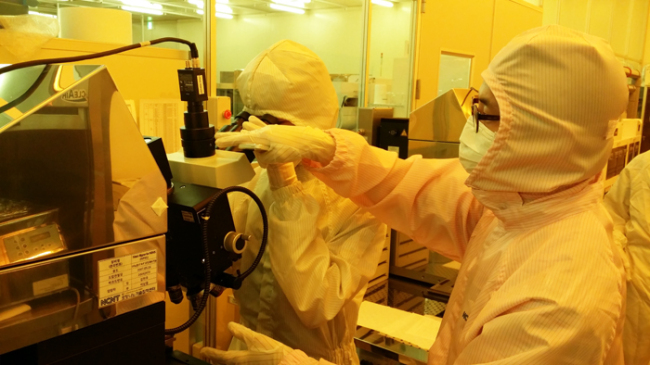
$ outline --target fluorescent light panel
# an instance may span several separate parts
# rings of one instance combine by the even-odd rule
[[[156,3],[152,3],[145,0],[121,0],[122,3],[128,6],[143,8],[147,9],[162,10],[163,8],[161,4]]]
[[[145,0],[121,0],[121,2],[126,5],[121,7],[124,10],[142,13],[156,15],[163,15],[163,6],[160,4],[151,3]]]
[[[233,19],[233,15],[229,14],[222,13],[216,12],[215,11],[215,16],[219,18],[228,19]]]
[[[204,2],[199,0],[188,0],[188,4],[189,3],[193,5],[194,5],[200,9],[203,9],[204,7]]]
[[[143,13],[147,14],[158,15],[163,15],[163,13],[161,10],[157,10],[144,8],[128,6],[121,6],[122,9],[128,11]]]
[[[382,6],[387,7],[393,7],[394,5],[392,2],[384,0],[371,0],[371,3]]]
[[[47,17],[53,18],[57,18],[57,16],[52,14],[40,13],[41,12],[32,11],[28,11],[28,14],[33,15],[37,15]]]
[[[215,4],[215,11],[220,13],[233,14],[233,12],[231,8],[229,6],[221,4]]]
[[[272,2],[279,4],[285,5],[298,8],[304,8],[304,5],[305,3],[301,1],[283,0],[272,0]]]
[[[268,5],[273,9],[288,12],[299,14],[303,14],[306,12],[302,9],[272,3]]]

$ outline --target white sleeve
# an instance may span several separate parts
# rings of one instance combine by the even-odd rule
[[[281,288],[304,325],[312,328],[317,327],[334,318],[345,304],[354,298],[358,292],[364,288],[374,273],[384,244],[385,226],[367,212],[350,202],[343,199],[337,198],[340,204],[333,204],[330,217],[327,212],[321,212],[321,207],[315,199],[304,191],[302,183],[298,181],[286,187],[274,191],[274,201],[269,208],[269,251],[273,272]],[[332,229],[330,242],[326,242],[323,233],[319,228],[319,219],[335,219],[328,225],[328,229]],[[330,249],[330,245],[341,249],[335,253]],[[321,185],[323,192],[325,187]]]
[[[603,203],[611,217],[613,222],[613,231],[612,233],[615,246],[621,254],[628,281],[631,277],[630,254],[628,247],[627,226],[630,220],[630,199],[634,177],[635,169],[629,164],[619,175],[615,183],[605,197]]]
[[[235,227],[237,232],[246,232],[246,227],[249,207],[249,203],[253,200],[247,195],[240,192],[233,192],[228,194],[228,198]],[[255,168],[255,176],[249,182],[239,185],[252,191],[254,191],[261,175],[261,168]]]
[[[339,130],[329,130],[336,142],[336,152],[332,161],[326,167],[319,167],[317,163],[306,163],[312,173],[340,195],[349,198],[357,204],[366,208],[380,220],[392,228],[405,234],[429,248],[457,261],[462,261],[471,234],[483,214],[483,206],[473,195],[471,189],[464,184],[468,176],[457,159],[424,159],[420,156],[413,156],[406,160],[400,160],[396,154],[370,146],[360,135],[349,131]]]
[[[610,190],[605,196],[604,203],[614,223],[614,229],[624,236],[625,232],[625,226],[630,217],[629,212],[631,181],[630,171],[627,167],[619,175],[616,181]]]

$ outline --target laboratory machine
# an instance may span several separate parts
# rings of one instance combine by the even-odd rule
[[[409,120],[409,135],[408,140],[409,156],[419,154],[426,158],[458,158],[459,138],[467,119],[471,113],[472,104],[477,96],[477,91],[473,89],[462,89],[458,88],[449,90],[426,104],[411,112]]]
[[[181,132],[185,162],[208,158],[222,170],[231,173],[216,186],[204,186],[174,177],[160,138],[142,136],[106,67],[65,63],[82,58],[33,61],[0,69],[0,242],[0,364],[58,364],[79,363],[163,364],[166,357],[165,341],[187,328],[198,318],[210,295],[218,295],[226,287],[237,288],[256,265],[233,272],[227,272],[242,255],[248,235],[235,231],[226,194],[236,191],[247,194],[263,208],[255,195],[245,189],[232,186],[246,181],[253,172],[245,156],[236,152],[214,151],[214,125],[209,123],[203,104],[206,99],[204,70],[198,67],[196,47],[187,67],[178,71],[181,99],[189,104]],[[190,300],[196,312],[186,323],[176,328],[165,329],[165,296],[167,291],[173,303]],[[257,257],[264,253],[265,239]],[[141,44],[117,50],[138,48]]]

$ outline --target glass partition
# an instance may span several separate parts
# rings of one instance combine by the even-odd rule
[[[438,97],[452,89],[468,89],[470,86],[471,68],[472,62],[472,56],[446,53],[442,52],[440,59],[438,89]]]
[[[295,41],[309,48],[323,60],[332,78],[338,97],[341,108],[338,126],[355,130],[363,59],[364,13],[363,0],[311,0],[299,1],[273,0],[252,2],[244,0],[230,0],[228,4],[218,4],[216,31],[218,86],[217,95],[231,96],[234,116],[240,112],[243,106],[237,94],[234,83],[241,69],[259,53],[280,40],[287,39]]]
[[[368,107],[389,107],[394,109],[394,117],[406,118],[410,114],[413,55],[413,20],[417,3],[411,0],[399,1],[372,0],[371,7],[371,25],[369,33],[368,66],[368,78],[367,99]]]
[[[196,42],[201,57],[204,61],[206,39],[205,0],[191,0],[174,2],[170,1],[144,0],[114,0],[92,1],[70,0],[40,0],[23,2],[24,5],[13,6],[12,15],[29,14],[48,17],[58,18],[61,26],[60,37],[109,43],[136,43],[163,37],[177,37]],[[83,27],[82,21],[86,15],[73,15],[67,16],[61,15],[61,11],[68,8],[87,8],[121,10],[130,13],[131,19],[131,29],[118,29],[119,25],[110,15],[97,17],[97,21],[103,21],[107,23],[105,27],[107,34],[99,38],[96,31],[86,32],[82,29],[77,32],[65,32],[66,26],[72,23]],[[156,46],[159,47],[185,50],[186,46],[173,43],[164,43]],[[4,7],[0,7],[0,15],[9,15],[9,11]],[[131,34],[131,39],[125,38],[123,34]]]

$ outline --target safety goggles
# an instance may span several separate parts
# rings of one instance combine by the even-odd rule
[[[479,129],[480,122],[481,120],[486,121],[500,121],[500,116],[498,115],[492,115],[481,113],[478,108],[479,106],[479,102],[478,98],[474,98],[473,100],[472,109],[472,113],[476,126],[476,133],[478,133]]]

